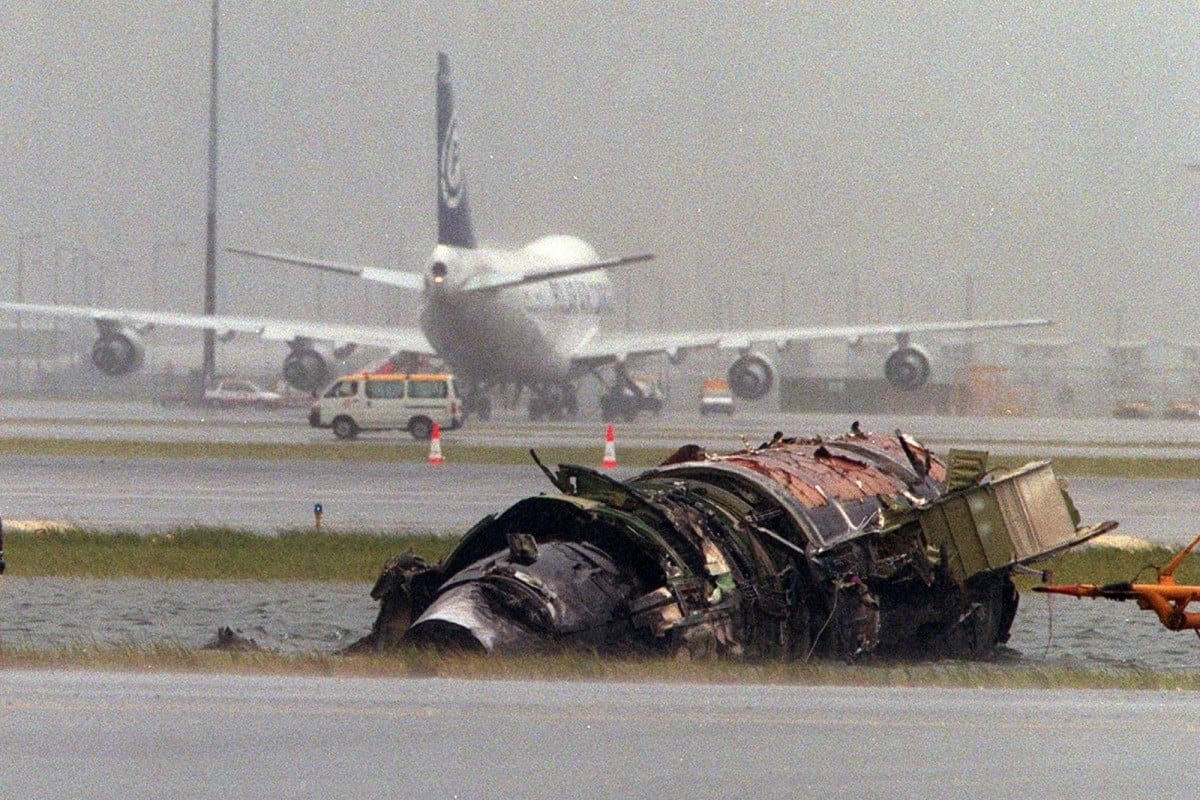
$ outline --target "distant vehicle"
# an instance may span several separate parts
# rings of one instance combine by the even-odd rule
[[[702,382],[699,404],[700,415],[719,414],[732,415],[734,411],[734,399],[727,380],[721,379],[707,379]]]
[[[1164,418],[1174,419],[1193,420],[1200,419],[1200,404],[1193,401],[1177,401],[1169,404],[1164,411]]]
[[[362,431],[393,430],[406,430],[417,440],[429,440],[435,422],[444,430],[456,429],[462,425],[461,407],[454,376],[443,373],[408,374],[383,374],[359,373],[338,378],[310,408],[309,425],[320,428],[330,428],[339,439],[352,439]]]
[[[658,381],[651,376],[641,375],[626,375],[615,393],[611,392],[600,398],[600,409],[602,417],[607,420],[621,419],[627,421],[633,421],[639,413],[644,411],[654,414],[660,414],[664,405],[664,396]]]
[[[283,394],[263,389],[251,381],[240,379],[219,379],[203,392],[203,401],[205,405],[221,407],[276,407],[283,403]]]
[[[1132,419],[1146,419],[1153,416],[1153,409],[1151,403],[1147,400],[1137,400],[1135,401],[1126,401],[1118,402],[1113,411],[1113,418]]]

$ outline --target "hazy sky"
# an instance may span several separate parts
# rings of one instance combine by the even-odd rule
[[[1200,175],[1182,166],[1200,159],[1200,3],[1078,2],[938,5],[797,3],[683,4],[432,3],[222,0],[220,241],[416,270],[428,255],[435,234],[433,85],[437,50],[450,53],[477,234],[484,243],[517,245],[546,233],[576,233],[607,255],[653,250],[660,259],[616,278],[646,327],[708,327],[724,321],[817,323],[959,316],[966,310],[966,274],[974,273],[976,315],[1047,315],[1061,320],[1060,336],[1154,338],[1200,339],[1197,278]],[[29,249],[26,297],[199,310],[202,304],[209,2],[13,2],[0,19],[4,146],[0,151],[0,245],[6,267],[0,293],[13,298],[19,233],[42,233]],[[409,322],[415,296],[221,256],[221,311],[347,318],[348,306]],[[68,251],[55,288],[47,264],[51,242],[95,252],[82,278],[72,278]]]

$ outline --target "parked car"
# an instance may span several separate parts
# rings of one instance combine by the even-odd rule
[[[1176,419],[1193,420],[1200,419],[1200,404],[1194,401],[1177,401],[1169,404],[1164,411],[1164,417],[1171,419]]]
[[[1117,418],[1132,419],[1145,419],[1150,418],[1153,414],[1153,409],[1151,403],[1147,400],[1136,400],[1134,401],[1124,401],[1118,402],[1113,411],[1113,417]]]
[[[701,415],[718,414],[732,415],[734,411],[734,400],[727,380],[721,379],[707,379],[702,382],[699,403],[699,410]]]
[[[330,428],[339,439],[352,439],[362,431],[387,430],[407,430],[416,440],[429,440],[435,422],[444,430],[456,429],[462,425],[461,403],[453,375],[443,373],[405,374],[376,374],[363,372],[338,378],[311,407],[308,421],[312,427]]]
[[[277,407],[283,402],[283,396],[279,393],[263,389],[249,380],[232,378],[215,380],[203,393],[203,401],[205,405],[221,407]]]

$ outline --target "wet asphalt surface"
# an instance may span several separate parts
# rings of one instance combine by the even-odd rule
[[[980,446],[998,453],[1030,453],[1049,456],[1062,454],[1200,457],[1200,420],[1145,419],[915,416],[814,413],[798,414],[773,411],[763,402],[742,407],[733,417],[701,416],[693,410],[676,408],[659,415],[644,415],[630,423],[618,423],[618,442],[672,449],[690,441],[718,449],[737,448],[744,440],[757,444],[778,429],[792,435],[834,435],[845,431],[856,417],[868,430],[891,431],[898,428],[942,448],[954,445]],[[213,409],[134,403],[5,400],[0,409],[0,434],[5,436],[166,441],[215,441],[301,444],[334,441],[330,431],[310,428],[306,422],[307,406],[270,410],[248,409]],[[601,442],[603,423],[598,414],[586,410],[574,421],[529,423],[518,411],[499,408],[488,423],[471,418],[464,428],[446,433],[447,439],[481,444],[547,447],[558,445],[587,445]],[[405,432],[365,434],[366,441],[412,442]]]
[[[1185,744],[1196,731],[1194,698],[1188,693],[981,690],[488,681],[10,671],[0,701],[1,796],[12,797],[326,798],[331,797],[545,798],[718,797],[789,798],[923,798],[1192,796],[1195,759]]]
[[[36,520],[94,528],[154,531],[192,524],[229,526],[266,533],[312,526],[314,503],[323,504],[323,526],[334,529],[459,534],[484,515],[503,510],[517,500],[552,488],[534,465],[481,465],[368,462],[272,461],[253,459],[192,459],[0,456],[0,517],[13,523]],[[1191,540],[1200,524],[1200,480],[1072,478],[1069,490],[1086,521],[1119,520],[1121,533],[1172,544]],[[620,469],[617,477],[635,474],[635,469]]]

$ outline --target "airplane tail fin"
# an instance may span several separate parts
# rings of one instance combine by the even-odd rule
[[[476,246],[471,224],[466,188],[465,176],[460,158],[459,141],[448,58],[445,53],[439,53],[438,58],[436,110],[437,118],[438,165],[438,243],[457,247],[472,248]]]

